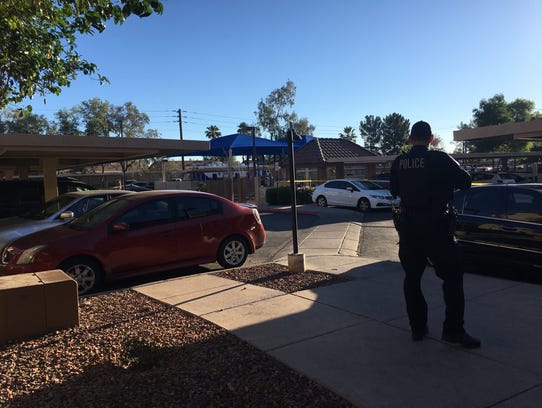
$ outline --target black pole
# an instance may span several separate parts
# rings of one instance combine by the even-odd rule
[[[252,141],[252,153],[253,175],[255,179],[257,174],[256,165],[256,144],[255,127],[252,127],[251,129]]]
[[[294,147],[293,149],[294,129],[290,126],[287,136],[289,153],[288,152],[289,162],[290,183],[291,203],[292,231],[293,241],[293,253],[298,255],[298,231],[296,198],[295,179]]]
[[[182,142],[183,138],[182,119],[182,112],[180,108],[179,108],[177,112],[178,114],[179,129],[180,135],[180,139]],[[183,171],[185,170],[184,155],[183,155],[181,159],[182,166],[181,166]],[[183,173],[183,177],[184,179],[184,175]]]

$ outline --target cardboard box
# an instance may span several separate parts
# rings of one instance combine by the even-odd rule
[[[19,340],[37,336],[58,330],[74,327],[79,324],[79,311],[77,285],[76,281],[60,270],[49,270],[40,272],[0,277],[0,344],[13,340]]]

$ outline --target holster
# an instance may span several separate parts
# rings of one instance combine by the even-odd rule
[[[403,229],[404,229],[405,217],[405,211],[403,207],[398,206],[392,208],[392,218],[394,226],[397,232],[400,232],[402,228]]]

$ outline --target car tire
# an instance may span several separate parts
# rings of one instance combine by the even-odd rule
[[[96,290],[102,284],[103,278],[103,269],[100,264],[91,258],[83,257],[76,257],[67,260],[60,265],[60,268],[77,282],[78,290],[78,295],[83,295]]]
[[[321,195],[319,196],[318,196],[316,200],[316,204],[321,207],[327,207],[327,201],[325,197]]]
[[[237,236],[233,236],[224,240],[220,246],[217,258],[217,262],[224,268],[232,268],[242,266],[247,258],[249,251],[249,247],[247,241],[243,237]]]
[[[371,209],[371,205],[368,199],[363,197],[364,198],[360,198],[358,202],[357,207],[360,212],[366,212],[370,210]]]

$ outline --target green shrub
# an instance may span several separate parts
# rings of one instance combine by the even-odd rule
[[[269,188],[266,192],[266,200],[267,204],[272,205],[290,205],[290,187],[280,187],[276,188]],[[312,203],[312,188],[300,188],[296,190],[296,204],[308,204]]]

